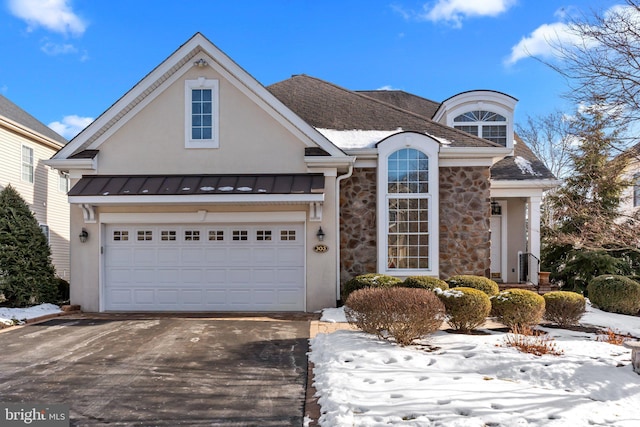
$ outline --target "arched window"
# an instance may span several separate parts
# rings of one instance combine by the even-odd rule
[[[387,257],[386,270],[407,269],[431,269],[429,213],[431,208],[429,190],[429,157],[424,153],[416,149],[404,148],[390,154],[387,161]]]
[[[464,113],[458,116],[453,119],[454,124],[454,128],[464,131],[473,135],[478,136],[499,144],[503,146],[507,146],[507,119],[503,116],[493,112],[482,110],[475,110]]]

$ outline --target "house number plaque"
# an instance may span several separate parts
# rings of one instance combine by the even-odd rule
[[[314,247],[314,251],[318,253],[324,253],[328,251],[328,246],[323,244],[319,244]]]

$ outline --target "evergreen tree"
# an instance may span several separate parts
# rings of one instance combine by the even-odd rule
[[[0,295],[4,296],[5,302],[11,306],[19,307],[46,302],[51,302],[55,301],[57,293],[55,282],[55,271],[50,258],[50,249],[45,236],[42,232],[35,217],[17,191],[12,186],[7,186],[0,194]]]
[[[621,178],[626,159],[622,157],[612,158],[622,128],[609,128],[615,121],[603,108],[591,107],[578,114],[573,124],[572,133],[579,145],[571,154],[573,174],[566,178],[563,186],[549,196],[547,200],[551,221],[545,225],[542,255],[543,265],[552,272],[552,277],[560,280],[576,291],[583,291],[591,278],[600,274],[614,274],[629,275],[639,273],[640,252],[638,247],[639,223],[636,218],[623,218],[619,210],[623,189],[630,184]]]

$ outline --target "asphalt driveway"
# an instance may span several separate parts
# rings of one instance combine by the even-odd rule
[[[84,426],[106,425],[115,426],[303,426],[303,420],[309,329],[309,319],[292,320],[224,319],[150,316],[102,317],[96,318],[61,318],[0,333],[0,403],[21,402],[70,405],[71,425]]]

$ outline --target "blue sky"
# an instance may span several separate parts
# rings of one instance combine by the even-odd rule
[[[553,61],[547,40],[563,36],[567,18],[622,4],[623,0],[329,0],[322,1],[268,0],[261,1],[164,0],[0,0],[0,46],[0,93],[68,138],[99,115],[196,32],[203,34],[265,86],[302,72],[353,90],[390,88],[403,90],[438,102],[465,90],[490,89],[508,93],[520,100],[516,110],[516,122],[524,123],[527,115],[544,115],[558,109],[570,113],[574,109],[561,96],[569,88],[560,76],[528,53]]]

